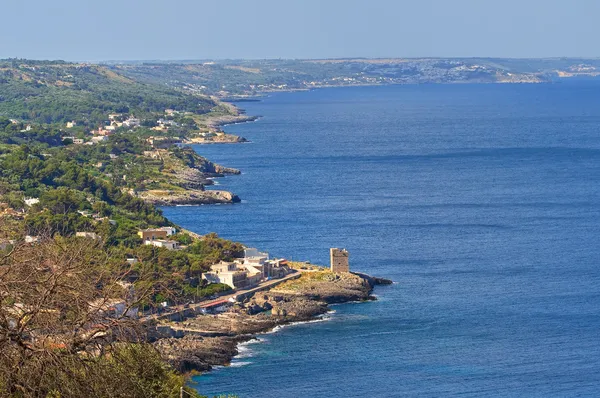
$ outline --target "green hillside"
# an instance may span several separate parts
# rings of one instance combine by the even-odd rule
[[[211,99],[194,95],[185,94],[163,85],[138,82],[103,65],[76,64],[59,61],[34,61],[14,59],[0,61],[0,116],[44,123],[66,122],[72,120],[95,123],[105,120],[108,113],[132,113],[142,117],[145,113],[162,111],[166,108],[189,111],[200,114],[207,112],[216,105]]]

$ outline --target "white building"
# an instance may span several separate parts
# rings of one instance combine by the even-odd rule
[[[220,283],[228,285],[234,289],[247,288],[258,284],[262,278],[262,272],[252,267],[248,267],[234,262],[226,262],[222,261],[219,263],[211,266],[211,272],[202,274],[202,278],[210,283]]]
[[[101,298],[103,299],[98,299],[93,302],[89,304],[90,310],[94,313],[101,314],[105,314],[117,318],[125,317],[132,318],[138,318],[138,307],[130,306],[125,300],[113,299],[105,299]]]
[[[265,252],[260,252],[255,248],[245,248],[244,253],[243,264],[262,264],[269,259],[269,254]]]
[[[91,142],[93,143],[97,143],[109,140],[107,136],[95,136],[91,138]]]
[[[158,230],[165,231],[167,234],[167,236],[171,236],[176,234],[177,232],[176,228],[172,227],[160,227],[162,228],[158,228]]]
[[[39,236],[34,236],[26,235],[25,238],[25,242],[28,243],[35,243],[39,242],[40,239]]]
[[[129,118],[123,122],[123,125],[127,127],[136,127],[140,125],[140,120],[135,118]]]
[[[287,260],[283,259],[271,259],[268,253],[259,251],[255,248],[246,248],[244,251],[244,257],[235,261],[251,272],[260,272],[263,279],[280,278],[286,275],[290,272],[288,265]]]
[[[26,198],[25,197],[24,202],[27,206],[33,206],[35,204],[39,203],[40,200],[37,198]]]
[[[157,239],[155,240],[147,240],[143,243],[146,245],[153,245],[153,246],[166,248],[168,250],[178,250],[180,247],[178,242],[170,240]]]
[[[89,239],[93,239],[95,240],[100,239],[100,236],[98,235],[94,232],[76,232],[76,237],[86,238]]]

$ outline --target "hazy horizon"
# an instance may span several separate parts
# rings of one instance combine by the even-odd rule
[[[296,61],[324,61],[331,60],[336,61],[348,60],[346,61],[357,60],[433,60],[437,59],[452,60],[473,60],[477,59],[488,60],[557,60],[561,59],[576,60],[600,60],[600,57],[580,57],[576,56],[564,57],[508,57],[486,56],[456,57],[449,56],[447,57],[436,56],[424,57],[363,57],[358,56],[354,57],[336,57],[314,58],[227,58],[169,59],[110,59],[88,60],[71,60],[59,58],[36,58],[12,57],[0,58],[0,60],[6,61],[13,59],[21,59],[31,61],[40,61],[57,62],[61,61],[71,63],[97,63],[101,64],[108,63],[122,63],[126,64],[131,63],[186,63],[207,62],[266,61],[285,60]]]
[[[104,61],[266,59],[408,58],[598,58],[600,54],[594,40],[600,33],[600,27],[595,20],[600,11],[600,4],[592,0],[575,0],[567,4],[556,0],[504,1],[500,6],[476,0],[457,0],[450,2],[439,0],[373,0],[367,4],[357,0],[332,0],[327,2],[312,0],[282,2],[274,0],[214,2],[149,0],[145,2],[109,0],[89,3],[72,0],[58,0],[51,2],[31,0],[26,2],[7,1],[3,6],[4,19],[0,27],[0,58],[17,58],[96,62]]]

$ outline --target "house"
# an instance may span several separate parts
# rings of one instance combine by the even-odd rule
[[[148,157],[154,159],[158,159],[161,157],[159,152],[157,151],[144,151],[143,154],[144,157]]]
[[[113,225],[117,225],[117,222],[114,220],[110,219],[107,217],[94,216],[94,220],[97,222],[101,222],[105,221],[105,220],[109,222],[109,224]]]
[[[262,272],[252,268],[233,262],[226,262],[222,261],[211,266],[211,271],[206,273],[202,274],[202,278],[210,283],[220,283],[228,285],[234,289],[247,288],[258,284],[262,279]]]
[[[176,228],[172,227],[162,227],[160,228],[157,229],[160,230],[167,232],[167,236],[171,236],[176,234],[177,232]]]
[[[129,118],[123,122],[123,126],[130,127],[135,127],[140,126],[141,123],[139,119],[133,118]]]
[[[31,244],[36,243],[40,241],[40,237],[38,236],[34,236],[26,235],[24,240],[25,240],[26,243],[30,243]]]
[[[31,207],[32,206],[35,204],[39,203],[41,201],[37,198],[26,198],[25,197],[24,202],[26,205]]]
[[[141,230],[138,232],[138,236],[143,240],[145,241],[149,240],[164,239],[168,237],[170,235],[167,235],[167,231],[162,229],[144,229],[146,230]]]
[[[152,147],[162,149],[166,149],[174,145],[181,144],[182,140],[178,137],[152,137],[147,137],[147,141]]]
[[[156,247],[160,247],[165,248],[168,250],[178,250],[180,247],[178,242],[176,241],[160,239],[157,239],[153,240],[147,240],[143,243],[146,245],[152,245]]]
[[[71,121],[66,123],[66,128],[72,128],[76,126],[78,124],[74,121]]]
[[[264,264],[265,261],[269,260],[269,254],[265,252],[260,252],[255,248],[245,248],[244,253],[243,264]]]
[[[108,137],[106,136],[95,136],[91,138],[92,145],[100,142],[107,141],[108,139]]]
[[[91,239],[95,240],[100,239],[100,236],[98,235],[94,232],[76,232],[76,237],[86,238],[87,239]]]
[[[97,130],[92,131],[93,135],[96,136],[107,136],[112,134],[114,133],[106,128],[104,128],[101,127]],[[114,129],[115,128],[111,129],[114,130]]]
[[[244,251],[244,257],[236,260],[236,262],[251,272],[254,271],[261,272],[262,278],[266,278],[270,279],[283,277],[290,272],[288,265],[287,260],[283,259],[270,259],[268,253],[259,251],[255,248],[246,248]]]
[[[264,278],[272,279],[276,279],[281,278],[285,276],[290,273],[290,269],[288,263],[286,259],[274,259],[272,260],[267,260],[263,265],[263,272]]]
[[[105,314],[111,317],[118,318],[124,317],[133,318],[138,318],[138,307],[130,306],[125,300],[113,299],[100,298],[89,304],[90,310],[93,313],[101,314]]]
[[[175,121],[171,120],[166,120],[161,118],[157,120],[157,124],[163,126],[178,126],[178,125]]]

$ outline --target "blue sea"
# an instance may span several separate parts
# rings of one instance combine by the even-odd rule
[[[242,169],[243,175],[221,178],[215,188],[235,191],[244,201],[234,205],[165,208],[164,213],[174,222],[199,233],[212,232],[283,257],[327,264],[329,246],[349,249],[352,269],[395,280],[395,285],[376,288],[377,302],[338,305],[320,322],[289,326],[261,336],[259,341],[244,346],[232,365],[193,379],[202,394],[234,393],[242,397],[283,397],[525,396],[600,396],[600,84],[592,82],[569,82],[541,85],[438,85],[336,88],[270,95],[259,102],[240,103],[249,114],[262,116],[257,122],[228,126],[225,130],[252,140],[249,144],[194,146],[198,153],[221,164]]]

